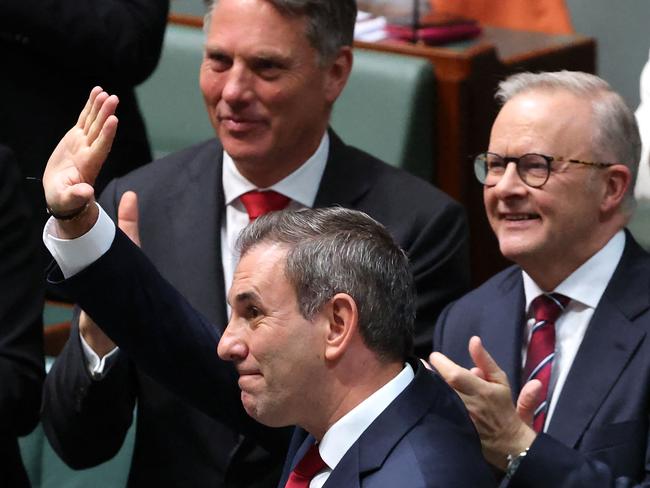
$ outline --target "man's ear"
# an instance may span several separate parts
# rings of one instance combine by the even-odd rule
[[[326,68],[325,87],[325,99],[329,104],[333,104],[342,92],[346,84],[352,68],[353,56],[350,46],[344,46],[339,51],[335,58]]]
[[[632,176],[629,168],[623,164],[616,164],[605,169],[604,173],[605,181],[603,196],[601,200],[601,211],[605,214],[618,210],[631,184]]]
[[[325,344],[325,358],[329,361],[338,361],[349,347],[352,340],[357,333],[358,323],[358,311],[355,300],[349,295],[344,293],[338,293],[327,303],[324,309],[328,323],[328,327]]]

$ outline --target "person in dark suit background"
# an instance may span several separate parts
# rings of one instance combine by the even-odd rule
[[[492,129],[489,152],[475,159],[476,176],[484,186],[485,209],[503,254],[516,263],[452,305],[441,314],[434,333],[432,363],[462,396],[479,430],[487,460],[505,471],[509,487],[593,486],[594,466],[605,467],[610,480],[618,478],[620,483],[648,482],[650,470],[648,452],[650,396],[650,311],[649,294],[650,258],[625,228],[635,206],[633,191],[641,143],[633,113],[603,79],[580,72],[517,74],[502,83],[497,95],[504,103]],[[559,316],[535,314],[541,296],[554,298]],[[549,336],[548,349],[544,352],[538,331]],[[519,397],[516,409],[513,395]]]
[[[24,184],[12,152],[0,144],[0,257],[0,368],[0,486],[13,487],[26,487],[30,486],[20,455],[17,437],[27,435],[37,424],[44,373],[43,354],[43,324],[42,320],[44,277],[39,257],[39,232],[31,220],[31,209],[25,196]]]
[[[139,219],[121,219],[121,224],[136,228],[142,248],[164,276],[222,331],[228,314],[225,298],[235,265],[234,239],[250,219],[240,197],[254,189],[272,190],[290,198],[289,208],[338,205],[363,210],[384,224],[409,256],[417,288],[416,351],[421,354],[428,350],[432,324],[444,305],[461,294],[469,286],[466,221],[461,207],[429,184],[345,144],[328,126],[331,107],[347,80],[352,61],[351,46],[355,12],[354,1],[306,2],[302,6],[284,1],[237,2],[221,0],[208,18],[207,49],[199,80],[217,138],[158,161],[110,184],[99,201],[115,219],[123,193],[132,189],[137,195]],[[135,449],[129,483],[188,483],[198,486],[276,486],[285,449],[266,449],[223,422],[215,422],[177,398],[139,369],[84,315],[73,326],[71,338],[45,381],[43,417],[45,431],[56,451],[70,466],[89,467],[109,458],[121,447],[137,398],[138,414]],[[121,207],[124,216],[134,209],[132,198]],[[257,37],[251,35],[252,25],[257,27]],[[110,419],[110,423],[97,422],[97,418]]]
[[[59,140],[74,123],[90,89],[100,84],[121,97],[120,116],[123,130],[116,139],[110,158],[111,164],[107,165],[97,181],[97,188],[101,189],[112,179],[150,161],[151,156],[143,120],[138,109],[134,88],[152,73],[159,60],[170,0],[100,1],[76,0],[3,0],[0,4],[0,58],[3,62],[0,90],[3,95],[0,105],[0,142],[13,150],[23,175],[40,178],[47,158]],[[33,204],[35,220],[42,226],[46,216],[41,184],[35,183],[28,187],[29,201]]]

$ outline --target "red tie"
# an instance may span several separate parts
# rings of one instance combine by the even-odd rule
[[[524,369],[524,384],[533,379],[538,379],[542,384],[542,396],[543,400],[534,413],[533,429],[540,433],[543,429],[548,408],[548,391],[552,369],[552,365],[555,353],[555,322],[569,302],[569,298],[556,293],[547,295],[541,295],[534,299],[531,305],[536,322],[533,328],[528,348],[526,363]]]
[[[252,190],[240,196],[241,201],[245,207],[249,216],[251,222],[260,216],[272,211],[276,211],[284,209],[289,204],[291,200],[290,198],[271,190],[267,191]]]
[[[285,486],[285,488],[308,488],[311,481],[317,473],[327,467],[327,466],[320,456],[317,444],[312,444],[311,446],[300,461],[295,467],[291,473]]]

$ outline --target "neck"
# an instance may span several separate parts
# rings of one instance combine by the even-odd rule
[[[581,253],[577,255],[570,255],[568,252],[562,259],[544,258],[539,257],[518,263],[528,274],[539,287],[546,292],[551,292],[556,288],[582,265],[606,246],[611,239],[620,229],[616,229],[612,232],[598,236],[594,235],[592,240],[581,249]]]
[[[372,352],[372,357],[362,361],[356,360],[356,367],[342,364],[346,361],[342,361],[333,368],[330,388],[326,390],[322,388],[321,405],[326,406],[321,412],[322,417],[308,426],[304,426],[319,442],[325,434],[335,423],[369,397],[397,376],[405,366],[403,362],[380,363]]]
[[[326,129],[325,127],[323,131],[303,141],[300,148],[285,148],[274,151],[270,154],[263,157],[244,159],[233,159],[234,164],[242,176],[259,188],[267,188],[279,182],[294,172],[309,160],[316,152],[319,147]]]

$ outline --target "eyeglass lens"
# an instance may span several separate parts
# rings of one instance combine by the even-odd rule
[[[535,154],[526,154],[518,158],[504,158],[499,155],[492,153],[482,153],[475,158],[474,165],[475,175],[480,182],[488,186],[492,186],[496,185],[505,173],[507,166],[510,162],[514,162],[517,166],[517,171],[520,178],[527,184],[531,186],[536,187],[543,185],[547,181],[549,174],[549,164],[543,156]]]

